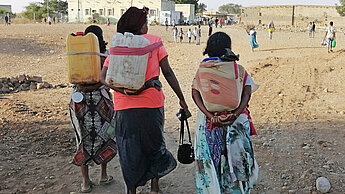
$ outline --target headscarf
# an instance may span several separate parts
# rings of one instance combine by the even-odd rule
[[[100,51],[100,53],[105,53],[106,51],[106,47],[107,43],[104,41],[103,37],[103,33],[102,29],[98,26],[94,25],[91,25],[86,28],[84,33],[85,35],[91,32],[92,33],[96,35],[98,39],[99,43]]]
[[[143,7],[143,9],[139,9],[136,7],[131,7],[122,15],[117,24],[117,32],[122,33],[126,32],[130,32],[136,35],[139,35],[142,27],[147,21],[148,8],[147,7]]]

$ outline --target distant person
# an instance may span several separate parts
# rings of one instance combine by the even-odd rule
[[[196,37],[196,45],[200,45],[201,31],[200,24],[199,27],[198,27],[195,35]]]
[[[331,21],[329,26],[327,28],[326,26],[326,31],[323,41],[327,40],[326,41],[327,43],[328,53],[333,52],[333,46],[332,42],[335,41],[336,38],[335,29],[333,25],[333,21]]]
[[[208,36],[211,36],[212,34],[213,29],[212,28],[212,22],[209,22],[209,31]]]
[[[255,28],[251,28],[253,29],[250,29],[249,34],[250,43],[252,51],[253,53],[254,51],[254,49],[259,47],[259,45],[257,43],[256,34],[257,34],[255,30]]]
[[[167,17],[165,21],[166,31],[168,30],[168,21]]]
[[[315,23],[314,22],[310,22],[308,27],[309,31],[309,36],[310,38],[314,38],[315,28]]]
[[[179,36],[180,38],[180,43],[182,43],[183,39],[183,37],[184,33],[182,28],[180,28]]]
[[[196,36],[197,32],[197,28],[196,26],[194,30],[193,30],[192,34],[194,38],[194,42],[196,42]]]
[[[6,14],[4,18],[5,24],[5,26],[9,25],[9,16],[7,15]]]
[[[192,32],[190,28],[187,32],[187,34],[189,45],[191,42],[192,36]]]
[[[44,24],[48,23],[47,22],[47,18],[45,16],[44,20]]]
[[[174,42],[177,43],[178,30],[176,26],[174,26],[173,29],[173,34]]]
[[[56,22],[57,18],[55,17],[53,17],[53,23],[56,24]]]
[[[315,22],[312,22],[312,26],[313,38],[314,36],[316,27]]]
[[[51,17],[49,15],[48,17],[48,24],[51,25],[52,23]]]
[[[217,28],[219,20],[218,17],[215,19],[215,27]]]
[[[110,19],[108,17],[107,22],[107,26],[110,26]]]
[[[108,87],[104,86],[100,82],[93,84],[80,84],[74,85],[69,105],[71,123],[74,129],[76,138],[77,150],[73,159],[73,164],[80,166],[82,175],[82,182],[80,190],[81,193],[90,193],[94,185],[89,176],[89,166],[95,163],[101,165],[100,177],[98,183],[102,185],[111,183],[114,179],[113,177],[107,174],[107,164],[116,154],[117,147],[115,142],[114,121],[114,112],[113,110],[114,104]],[[95,25],[91,25],[85,29],[85,34],[92,33],[96,35],[98,39],[100,49],[100,53],[106,53],[106,43],[103,39],[103,32],[101,28]],[[102,66],[105,59],[102,55],[100,58]]]
[[[176,24],[175,18],[172,22],[172,26],[175,26]]]
[[[275,27],[273,21],[269,21],[271,22],[268,24],[269,35],[269,39],[272,39],[273,31],[274,33]]]

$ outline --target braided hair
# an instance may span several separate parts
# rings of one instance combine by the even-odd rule
[[[85,35],[89,33],[92,33],[96,35],[98,39],[99,43],[100,51],[100,53],[105,53],[106,51],[106,45],[109,44],[105,42],[103,38],[103,33],[102,29],[98,26],[94,25],[91,25],[86,28],[84,33]]]
[[[203,51],[203,55],[207,55],[206,54],[210,57],[218,57],[223,60],[226,61],[232,61],[239,60],[239,56],[234,54],[231,50],[231,38],[226,33],[222,32],[216,32],[210,36],[207,42],[207,45],[204,52]]]

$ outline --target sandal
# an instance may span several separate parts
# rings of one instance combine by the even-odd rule
[[[99,183],[101,185],[106,185],[114,181],[114,180],[113,176],[109,176],[111,175],[107,176],[107,179],[103,180],[100,180]]]
[[[85,189],[83,188],[83,184],[81,184],[81,187],[80,192],[83,193],[90,193],[92,190],[92,186],[93,188],[94,184],[91,180],[90,183],[89,187]]]

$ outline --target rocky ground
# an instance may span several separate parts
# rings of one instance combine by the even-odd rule
[[[232,38],[232,47],[235,53],[240,54],[240,64],[244,65],[261,88],[251,96],[250,108],[259,136],[252,137],[257,161],[260,167],[260,180],[252,193],[318,193],[315,182],[318,177],[326,177],[331,185],[330,193],[345,193],[345,153],[343,143],[345,138],[344,119],[345,104],[343,100],[345,93],[345,87],[341,80],[345,74],[344,60],[345,54],[345,39],[342,31],[337,32],[337,47],[333,53],[327,53],[327,49],[319,45],[325,33],[318,30],[315,38],[309,38],[307,33],[296,30],[283,30],[275,32],[271,41],[267,36],[268,32],[259,28],[257,40],[260,46],[254,53],[250,52],[248,37],[243,26],[228,26],[214,30],[227,32]],[[0,148],[2,155],[0,159],[0,193],[61,193],[78,192],[81,181],[81,174],[79,168],[69,163],[75,151],[74,133],[70,125],[67,105],[71,88],[67,80],[65,41],[67,34],[78,31],[83,31],[87,25],[77,24],[60,24],[51,26],[40,24],[14,25],[0,27],[0,83]],[[183,90],[193,115],[191,122],[193,126],[197,109],[190,96],[191,91],[190,86],[199,61],[203,58],[202,53],[207,40],[208,27],[202,27],[202,44],[198,46],[186,43],[172,43],[172,31],[165,31],[165,27],[151,26],[149,32],[162,37],[169,56],[169,60]],[[161,180],[161,190],[167,193],[195,193],[195,184],[193,179],[194,165],[179,165],[177,169]],[[165,135],[168,147],[176,156],[179,123],[175,116],[177,109],[177,98],[164,80],[166,120]],[[109,173],[115,177],[115,182],[110,185],[94,187],[93,193],[124,193],[124,185],[117,156],[109,165]],[[116,26],[101,26],[104,30],[105,40],[109,42]],[[89,173],[96,183],[100,169],[95,165]],[[138,189],[144,193],[148,192],[149,185]],[[185,31],[192,27],[183,27]],[[36,76],[36,80],[28,80]]]

